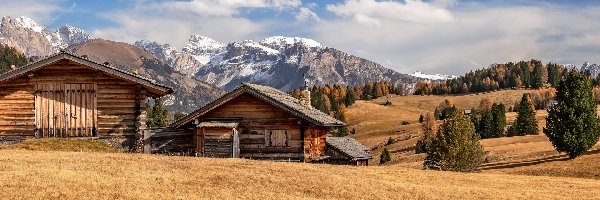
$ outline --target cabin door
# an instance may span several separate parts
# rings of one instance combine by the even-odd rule
[[[36,84],[35,106],[36,110],[36,136],[41,137],[90,137],[95,136],[97,120],[96,97],[96,88],[95,84],[60,84],[53,83],[49,84]]]

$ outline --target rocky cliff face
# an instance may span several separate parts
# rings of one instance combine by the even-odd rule
[[[92,38],[80,29],[67,25],[60,27],[51,33],[46,27],[41,26],[31,19],[26,17],[20,17],[16,18],[8,17],[3,17],[0,26],[0,43],[15,47],[18,51],[22,52],[30,57],[43,57],[55,53],[61,49],[67,48],[68,46],[82,43],[88,41]]]
[[[200,64],[182,60],[186,64],[180,64],[176,61],[170,64],[175,69],[194,78],[217,86],[226,90],[234,88],[242,82],[250,82],[272,86],[279,89],[288,90],[300,87],[303,83],[305,73],[311,85],[338,84],[352,85],[375,81],[404,82],[415,82],[415,77],[402,74],[386,68],[378,64],[362,58],[356,57],[335,49],[324,46],[312,39],[276,36],[267,38],[259,42],[249,40],[240,42],[235,42],[223,45],[209,38],[200,36],[192,36],[188,45],[176,54],[187,54],[196,59]],[[158,56],[165,50],[159,50],[141,45],[136,45],[147,50]],[[175,61],[171,59],[164,62]],[[181,66],[185,66],[184,70]]]

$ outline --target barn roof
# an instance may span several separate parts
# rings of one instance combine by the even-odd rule
[[[49,56],[37,61],[16,69],[12,70],[0,75],[0,83],[20,76],[43,67],[61,60],[67,60],[75,62],[123,79],[125,79],[140,84],[161,96],[173,93],[173,89],[167,86],[160,84],[153,80],[139,75],[124,71],[114,67],[96,62],[79,56],[73,53],[63,51],[57,53]]]
[[[329,137],[326,139],[326,143],[335,149],[350,157],[352,160],[367,159],[372,159],[371,155],[367,152],[371,150],[367,147],[358,142],[354,139],[349,137]]]
[[[315,108],[309,108],[304,106],[299,103],[299,100],[286,93],[271,87],[256,84],[246,83],[242,83],[240,86],[201,108],[178,121],[172,124],[172,127],[178,128],[205,114],[223,104],[245,93],[248,93],[271,104],[288,112],[298,117],[320,126],[344,126],[344,123],[322,112]]]

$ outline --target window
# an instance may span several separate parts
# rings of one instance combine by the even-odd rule
[[[266,136],[265,140],[266,142],[266,146],[273,147],[287,147],[289,138],[288,139],[288,134],[287,130],[266,130]]]

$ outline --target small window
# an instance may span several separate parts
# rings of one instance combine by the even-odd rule
[[[288,131],[286,130],[267,130],[266,133],[266,145],[270,147],[287,147],[289,142]]]

